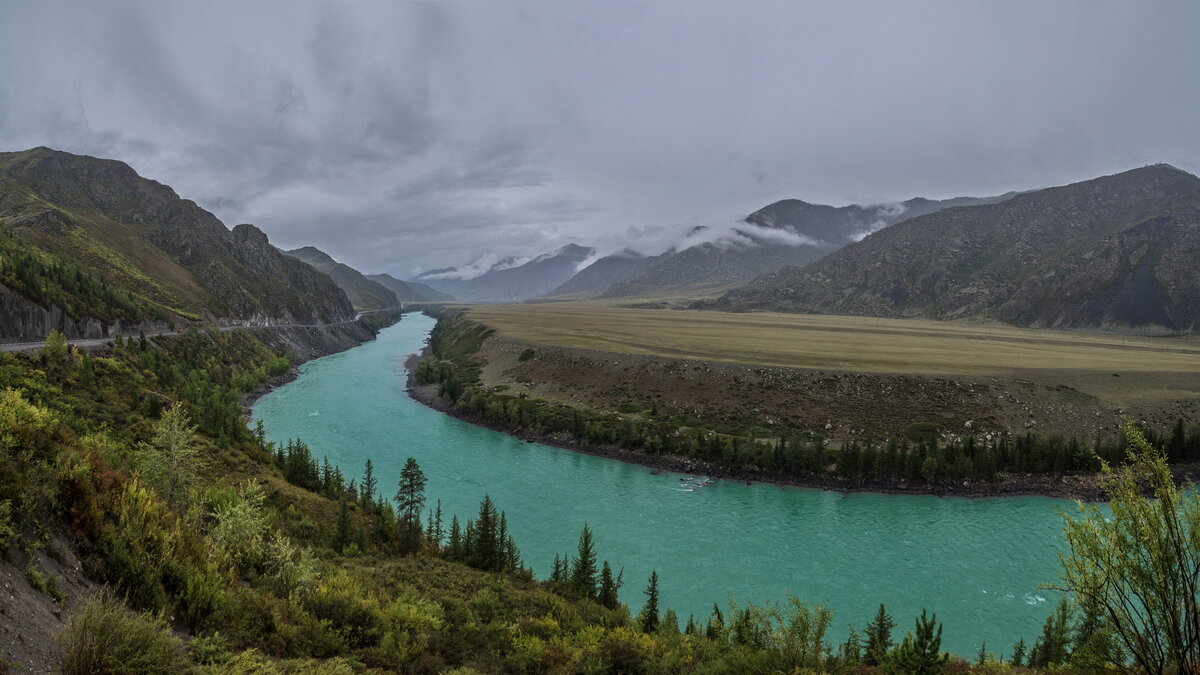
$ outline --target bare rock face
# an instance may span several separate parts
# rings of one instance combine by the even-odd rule
[[[895,224],[806,267],[791,267],[763,277],[700,307],[741,311],[756,309],[927,318],[987,317],[1019,325],[1136,332],[1152,334],[1200,331],[1200,282],[1195,271],[1200,252],[1200,179],[1170,166],[1157,165],[1070,185],[1025,193],[995,204],[948,209]]]
[[[0,340],[17,342],[42,340],[51,332],[57,330],[71,339],[93,339],[113,337],[118,334],[133,335],[140,331],[154,332],[171,328],[165,324],[152,322],[133,323],[120,320],[108,324],[94,317],[86,316],[77,320],[67,315],[57,306],[43,307],[16,293],[0,284]]]

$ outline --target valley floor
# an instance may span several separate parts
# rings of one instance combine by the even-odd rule
[[[1139,338],[965,323],[812,316],[628,309],[565,304],[468,307],[463,316],[494,329],[475,356],[481,366],[478,384],[486,390],[603,414],[651,412],[723,433],[774,436],[810,431],[834,443],[899,438],[916,423],[935,426],[944,437],[970,433],[984,439],[1001,434],[1060,434],[1085,440],[1115,437],[1126,415],[1157,429],[1200,420],[1200,342],[1192,339]],[[588,444],[563,433],[538,434],[520,425],[507,424],[446,405],[436,397],[436,385],[412,388],[417,399],[472,421],[555,445],[670,470],[707,473],[738,479],[766,480],[827,489],[974,495],[1040,494],[1091,499],[1101,495],[1094,475],[1002,474],[1000,482],[947,482],[931,485],[900,479],[854,479],[828,474],[805,477],[762,471],[726,470],[691,458],[641,452],[610,444]]]
[[[625,401],[689,410],[696,416],[733,422],[758,417],[767,424],[812,429],[839,440],[897,435],[914,422],[934,422],[946,430],[1060,433],[1087,438],[1116,431],[1124,414],[1154,426],[1169,426],[1179,419],[1200,420],[1200,340],[1178,338],[1146,338],[1018,328],[982,324],[852,317],[599,308],[567,305],[473,307],[465,315],[498,331],[484,346],[482,383],[554,402],[615,410]],[[537,357],[519,361],[524,349],[534,349]]]

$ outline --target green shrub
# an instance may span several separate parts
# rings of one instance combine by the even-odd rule
[[[521,352],[518,358],[518,362],[525,362],[531,360],[536,355],[536,351],[531,348],[527,348]]]
[[[0,503],[0,554],[6,551],[16,533],[12,517],[11,500],[2,500]]]
[[[903,433],[904,438],[913,442],[932,442],[937,440],[939,430],[937,424],[930,422],[917,422],[909,425]]]
[[[66,593],[61,590],[58,585],[58,578],[51,574],[43,574],[31,565],[26,570],[26,577],[32,587],[40,593],[60,604],[65,604],[68,599]]]
[[[618,407],[618,412],[626,414],[638,413],[641,409],[635,403],[628,401],[621,402]]]
[[[57,638],[62,650],[59,664],[63,675],[102,673],[175,673],[189,668],[191,664],[185,655],[182,642],[172,634],[163,617],[129,612],[109,591],[102,591],[87,601],[69,619]]]

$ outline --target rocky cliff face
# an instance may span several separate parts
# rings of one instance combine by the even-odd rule
[[[740,311],[751,309],[939,318],[988,317],[1020,325],[1163,333],[1200,330],[1200,288],[1195,265],[1200,249],[1200,179],[1172,167],[1159,165],[1071,185],[1021,194],[998,204],[950,209],[905,221],[874,234],[804,268],[786,268],[700,306]]]
[[[39,341],[56,329],[71,339],[109,338],[119,334],[134,335],[140,331],[153,332],[170,329],[168,324],[150,321],[135,323],[119,320],[112,323],[106,323],[93,317],[84,317],[77,320],[69,316],[59,306],[44,307],[14,292],[5,286],[0,285],[0,340],[14,342]]]

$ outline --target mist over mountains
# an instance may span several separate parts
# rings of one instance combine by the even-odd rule
[[[994,203],[1012,195],[987,198],[961,198],[939,201],[918,198],[896,204],[835,207],[809,203],[796,199],[778,201],[751,214],[741,221],[719,228],[693,228],[681,242],[664,251],[649,255],[626,249],[596,261],[565,284],[550,293],[549,297],[628,297],[649,296],[681,292],[701,292],[744,282],[787,265],[807,264],[883,228],[906,219],[952,206]]]
[[[949,319],[979,316],[1025,326],[1151,333],[1196,332],[1200,327],[1200,178],[1168,165],[1155,165],[1068,185],[1023,193],[997,203],[947,209],[916,217],[875,233],[812,264],[784,268],[696,307],[740,311],[763,310]]]
[[[493,262],[484,259],[462,268],[444,268],[431,270],[415,276],[411,281],[418,282],[466,302],[513,302],[541,296],[551,291],[572,277],[582,263],[592,255],[595,249],[575,244],[569,244],[553,252],[539,255],[530,259],[504,258]]]
[[[1200,327],[1200,178],[1167,165],[1155,165],[1064,186],[987,198],[915,199],[891,205],[831,207],[793,199],[775,202],[728,226],[693,227],[672,239],[668,230],[633,232],[630,248],[603,255],[600,248],[574,244],[531,258],[484,258],[469,266],[428,271],[408,281],[385,274],[365,275],[313,246],[280,252],[258,228],[246,223],[229,230],[211,214],[164,185],[141,177],[124,163],[39,148],[0,155],[0,215],[5,225],[7,259],[24,262],[5,272],[2,313],[13,335],[34,334],[52,324],[81,334],[117,322],[196,320],[313,323],[344,321],[357,311],[384,310],[415,302],[507,302],[598,298],[635,301],[708,297],[694,307],[734,311],[767,310],[949,319],[978,317],[1020,325],[1147,333],[1196,332]],[[49,284],[32,279],[34,266],[59,280]]]

